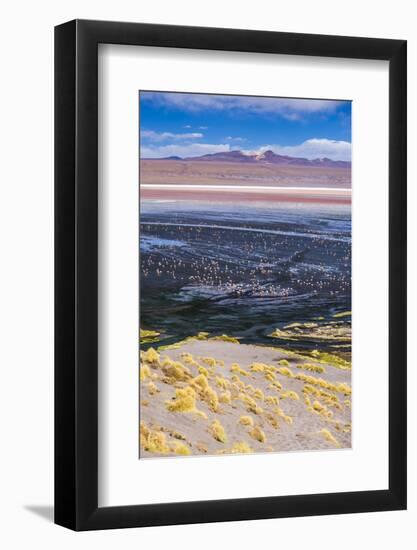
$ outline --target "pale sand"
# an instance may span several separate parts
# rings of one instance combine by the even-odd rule
[[[284,386],[281,391],[270,387],[271,382],[265,379],[265,373],[249,371],[252,363],[262,363],[279,368],[278,360],[287,359],[290,364],[289,368],[294,376],[302,374],[323,379],[333,384],[344,383],[351,386],[351,371],[314,361],[310,358],[300,358],[272,348],[210,340],[186,341],[180,348],[160,352],[161,360],[166,356],[187,366],[193,376],[198,376],[198,366],[186,365],[181,355],[185,352],[192,354],[194,360],[204,367],[209,368],[201,358],[208,357],[224,361],[224,366],[216,365],[208,378],[209,385],[220,395],[223,390],[216,385],[216,375],[231,382],[234,374],[247,386],[262,390],[264,395],[278,397],[280,410],[293,420],[290,425],[277,412],[277,406],[267,402],[260,397],[253,397],[262,411],[257,414],[248,410],[248,406],[236,394],[230,404],[220,403],[217,412],[212,411],[204,400],[197,399],[197,409],[203,412],[207,418],[193,412],[169,412],[166,405],[175,395],[175,389],[187,387],[190,382],[178,382],[174,385],[163,382],[164,374],[160,366],[153,364],[150,370],[153,381],[159,392],[151,395],[149,391],[149,377],[140,383],[141,402],[140,417],[146,428],[163,433],[168,448],[165,453],[149,452],[141,445],[140,458],[174,455],[173,449],[179,441],[176,437],[183,436],[183,442],[192,455],[230,453],[235,443],[245,442],[255,452],[281,452],[326,449],[349,448],[351,444],[351,422],[350,395],[345,395],[341,392],[324,390],[337,397],[340,409],[328,404],[327,409],[331,411],[331,418],[309,410],[302,391],[306,382],[285,376],[275,370],[276,379]],[[258,441],[251,435],[252,427],[239,424],[239,418],[243,415],[252,417],[255,425],[260,427],[266,438],[265,442]],[[209,426],[217,419],[225,429],[227,440],[223,443],[215,440]],[[308,372],[296,366],[307,363],[325,367],[325,373]],[[231,363],[238,363],[242,369],[249,372],[248,376],[230,372]],[[284,391],[294,390],[300,399],[283,398]],[[327,441],[325,434],[319,432],[324,429],[329,431],[337,441]],[[317,401],[323,405],[326,398],[310,395],[311,403]],[[246,388],[240,391],[246,395],[253,396],[252,390]],[[273,427],[268,419],[273,419],[279,426]]]
[[[285,165],[279,165],[259,163],[254,164],[248,163],[201,161],[154,160],[140,160],[140,184],[203,184],[208,186],[213,185],[237,185],[298,186],[325,187],[351,187],[351,169],[342,167],[320,167]]]

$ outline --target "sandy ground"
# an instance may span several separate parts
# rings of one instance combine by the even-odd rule
[[[351,397],[350,392],[351,370],[274,348],[240,344],[208,339],[187,341],[175,349],[169,349],[156,354],[149,352],[141,353],[140,409],[141,435],[140,458],[181,454],[194,455],[251,452],[273,452],[347,448],[351,446]],[[191,395],[184,412],[180,412],[183,394]]]
[[[140,160],[140,184],[181,184],[230,185],[234,184],[239,185],[289,186],[336,187],[346,188],[351,186],[351,169],[336,167],[309,167],[299,166],[226,162],[185,161],[159,160]]]

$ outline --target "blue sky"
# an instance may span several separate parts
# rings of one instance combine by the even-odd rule
[[[140,110],[141,154],[142,158],[158,158],[175,155],[185,157],[239,149],[248,153],[259,153],[269,149],[277,153],[296,157],[317,158],[326,157],[336,160],[351,160],[351,103],[347,101],[275,98],[156,92],[140,92]]]

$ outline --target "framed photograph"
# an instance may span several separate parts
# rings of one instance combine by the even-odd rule
[[[86,530],[406,509],[406,41],[77,20],[55,27],[55,248],[56,262],[55,405],[55,522],[75,530]]]

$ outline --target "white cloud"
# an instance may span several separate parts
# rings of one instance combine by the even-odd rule
[[[255,150],[244,150],[243,152],[247,154],[257,154],[268,150],[272,150],[277,154],[295,157],[313,159],[326,157],[335,160],[351,161],[351,142],[331,140],[324,138],[312,138],[300,144],[288,146],[284,146],[276,144],[270,144],[262,146]],[[236,145],[232,145],[229,135],[225,140],[230,141],[227,143],[214,144],[202,143],[178,143],[147,145],[141,146],[141,158],[158,158],[172,156],[191,157],[214,153],[230,151],[236,149]]]
[[[221,144],[192,143],[188,144],[174,144],[155,146],[141,146],[141,158],[160,158],[172,156],[191,157],[214,153],[230,151],[231,149],[229,144]]]
[[[259,153],[267,150],[271,150],[277,154],[295,157],[301,157],[309,159],[313,159],[326,157],[332,160],[338,160],[351,161],[351,142],[331,140],[323,138],[312,138],[297,145],[283,146],[274,144],[262,146],[256,151],[251,151]]]
[[[203,138],[204,134],[198,132],[188,133],[181,133],[177,134],[169,132],[157,132],[150,130],[141,130],[141,139],[144,138],[154,142],[159,142],[169,140],[167,139],[174,140],[189,140]]]
[[[247,139],[242,137],[237,136],[237,137],[230,136],[226,136],[224,139],[228,141],[243,142],[247,141]]]
[[[166,93],[149,92],[141,94],[141,100],[146,101],[150,101],[158,105],[170,108],[174,108],[189,112],[198,112],[206,110],[227,111],[244,111],[256,114],[274,114],[282,116],[291,120],[298,120],[303,114],[320,113],[332,113],[344,102],[333,100],[285,98],[258,97],[240,96],[230,96],[198,94]]]

